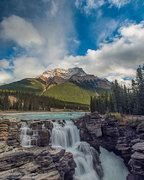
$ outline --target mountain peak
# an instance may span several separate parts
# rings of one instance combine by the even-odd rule
[[[56,76],[56,77],[60,77],[64,79],[69,79],[74,75],[81,76],[85,76],[87,75],[82,68],[76,67],[68,69],[57,68],[53,70],[48,70],[44,72],[41,76],[44,76],[42,77],[49,79],[47,78],[52,78]]]

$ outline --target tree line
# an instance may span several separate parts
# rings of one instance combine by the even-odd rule
[[[52,108],[64,109],[81,110],[88,110],[88,105],[86,105],[75,103],[67,102],[58,100],[54,98],[45,96],[39,96],[32,93],[28,93],[20,92],[12,90],[0,90],[0,110],[14,110],[33,111],[39,111],[37,110],[49,111],[51,107]]]
[[[118,112],[122,114],[135,114],[144,115],[144,64],[143,66],[139,66],[136,71],[136,77],[132,82],[131,88],[127,88],[125,85],[123,86],[119,84],[117,80],[116,79],[114,83],[112,83],[112,87],[111,92],[106,91],[99,94],[99,96],[95,96],[91,97],[90,104],[91,112],[97,111],[98,112],[102,114],[104,114],[108,112]]]

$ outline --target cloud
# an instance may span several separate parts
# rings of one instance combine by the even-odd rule
[[[9,73],[3,70],[4,71],[0,71],[0,85],[3,84],[7,83],[11,81],[12,81],[12,75]]]
[[[10,66],[10,62],[8,60],[4,59],[3,59],[1,60],[0,61],[0,69],[5,69],[12,68]]]
[[[81,11],[85,12],[85,14],[89,15],[94,10],[96,10],[104,5],[108,3],[112,6],[109,7],[116,6],[117,8],[121,8],[121,7],[126,5],[126,4],[130,3],[131,0],[75,0],[75,4],[76,8],[80,9]]]
[[[0,86],[1,84],[5,84],[7,83],[17,81],[26,78],[31,78],[36,77],[46,70],[46,69],[43,65],[41,61],[39,61],[39,59],[31,57],[21,56],[23,57],[21,57],[14,59],[13,60],[13,65],[10,66],[9,63],[9,61],[4,59],[5,60],[0,60]],[[11,69],[11,72],[4,70],[5,69]]]
[[[58,9],[57,5],[53,0],[52,2],[51,15],[53,15],[53,16],[57,13]]]
[[[138,66],[139,64],[143,64],[144,60],[144,45],[143,47],[144,41],[144,22],[139,23],[141,24],[131,24],[127,26],[125,26],[119,29],[119,37],[115,37],[111,43],[106,43],[102,44],[101,48],[96,50],[92,50],[90,49],[88,50],[86,55],[84,56],[69,56],[65,57],[62,62],[57,63],[60,67],[72,67],[76,66],[83,67],[85,71],[91,74],[95,74],[96,75],[104,78],[108,78],[110,80],[118,79],[120,82],[124,82],[129,83],[131,79],[135,77],[135,70]],[[54,67],[56,66],[51,66]]]
[[[10,17],[6,18],[1,22],[2,32],[3,38],[8,39],[6,40],[11,40],[15,42],[19,45],[23,47],[25,47],[35,45],[42,45],[43,41],[41,37],[35,27],[31,23],[20,17],[15,15],[11,15]]]
[[[14,66],[13,67],[13,75],[14,79],[19,80],[25,78],[29,78],[36,77],[44,71],[45,69],[42,64],[41,61],[40,62],[37,58],[27,57],[23,56],[23,57],[18,58],[13,61]]]
[[[52,64],[56,64],[57,60],[60,61],[69,53],[73,52],[75,48],[79,46],[79,41],[77,40],[76,33],[73,21],[73,17],[72,12],[71,3],[66,0],[41,0],[41,7],[37,1],[34,5],[34,9],[32,3],[28,3],[28,4],[24,1],[22,2],[23,4],[22,14],[15,12],[16,15],[11,15],[7,18],[3,18],[2,22],[0,23],[1,37],[7,43],[8,47],[11,43],[8,41],[14,41],[18,45],[12,48],[14,52],[11,57],[11,62],[13,65],[11,71],[12,81],[18,80],[27,77],[34,77],[42,73],[47,68]],[[28,15],[24,16],[23,12],[26,8],[29,12]],[[3,70],[7,62],[2,62],[1,65]],[[35,13],[34,18],[32,17]],[[18,8],[20,5],[18,3]],[[33,12],[32,10],[36,10]]]
[[[143,51],[144,53],[144,21],[139,24],[130,24],[119,29],[119,36],[116,36],[111,43],[103,43],[101,47],[97,50],[93,50],[89,49],[85,56],[78,56],[66,55],[60,59],[56,57],[49,62],[47,69],[51,69],[59,67],[62,68],[69,68],[77,66],[83,68],[87,73],[94,74],[99,77],[106,78],[112,81],[116,79],[123,83],[123,82],[130,83],[130,80],[135,77],[135,70],[139,64],[143,64],[144,56]],[[14,77],[21,79],[27,77],[34,77],[42,73],[46,68],[45,61],[41,61],[37,58],[28,57],[24,56],[16,59],[13,62],[14,66],[13,70]]]
[[[86,72],[95,75],[107,78],[112,81],[115,77],[121,81],[124,81],[126,76],[128,81],[135,76],[135,69],[139,64],[143,64],[144,54],[143,56],[144,48],[144,23],[136,24],[129,24],[128,26],[124,26],[119,29],[119,35],[113,38],[110,43],[105,42],[96,50],[89,49],[85,56],[74,56],[70,55],[73,49],[70,47],[77,47],[81,42],[78,41],[72,12],[71,3],[66,0],[42,0],[41,3],[43,2],[45,7],[42,17],[37,17],[34,21],[34,19],[16,15],[12,15],[4,19],[1,23],[3,38],[16,42],[19,46],[16,47],[15,51],[18,55],[19,47],[20,45],[25,51],[16,57],[12,57],[12,65],[11,81],[13,81],[28,77],[35,77],[40,74],[46,69],[50,69],[58,67],[63,68],[68,68],[78,66],[83,67]],[[84,4],[84,0],[76,0],[75,4],[77,8],[82,9],[87,13],[88,13],[92,10],[102,6],[109,1],[101,0],[97,1],[93,0],[86,0]],[[97,40],[98,43],[109,36],[112,36],[113,31],[118,28],[119,24],[116,20],[111,20],[110,23],[104,23],[106,31],[98,30],[102,32]],[[1,69],[9,68],[9,62],[5,59],[0,60]],[[111,1],[111,4],[121,8],[120,1]],[[6,81],[10,80],[7,75]]]
[[[96,23],[93,24],[92,28],[92,32],[94,35],[92,36],[96,37],[96,42],[99,47],[100,45],[100,43],[106,41],[108,38],[113,37],[113,34],[120,25],[120,24],[119,20],[117,20],[110,18],[100,18],[100,22],[98,24]]]
[[[114,38],[112,43],[104,43],[101,48],[95,51],[93,50],[88,50],[86,57],[84,59],[88,60],[89,67],[88,68],[86,67],[87,71],[89,68],[93,73],[95,71],[99,76],[103,76],[108,77],[110,73],[111,74],[119,75],[123,75],[123,77],[133,77],[135,74],[135,70],[134,70],[138,65],[143,63],[144,55],[143,53],[144,49],[143,42],[144,44],[144,25],[142,21],[140,24],[132,24],[126,27],[122,27],[119,31],[120,35],[118,38]]]
[[[119,8],[120,8],[125,5],[129,3],[130,3],[131,0],[108,0],[110,4],[115,6]]]
[[[75,3],[76,8],[77,8],[84,11],[87,15],[91,13],[91,11],[96,9],[102,6],[105,2],[104,0],[76,0]]]

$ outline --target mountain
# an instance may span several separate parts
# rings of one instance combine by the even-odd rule
[[[99,78],[96,76],[88,74],[86,74],[82,68],[75,67],[77,68],[63,69],[57,68],[57,69],[45,71],[44,73],[39,76],[35,78],[29,78],[19,81],[4,85],[0,86],[0,89],[6,89],[19,91],[35,93],[35,94],[48,96],[53,97],[57,99],[69,102],[72,102],[84,104],[89,104],[90,99],[90,95],[91,96],[98,94],[100,91],[105,90],[110,90],[111,88],[111,84],[107,79],[103,79]]]

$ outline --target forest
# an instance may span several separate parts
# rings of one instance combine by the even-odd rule
[[[20,92],[12,90],[0,90],[0,110],[4,111],[5,110],[12,110],[31,111],[40,111],[38,110],[45,111],[50,111],[51,108],[56,108],[65,110],[69,109],[76,110],[84,110],[84,111],[88,110],[89,106],[87,105],[62,101],[56,99],[51,97],[42,96],[33,94],[34,93],[28,93]]]
[[[111,92],[102,92],[98,95],[100,96],[91,96],[90,103],[91,112],[95,112],[96,111],[102,114],[108,113],[111,112],[117,112],[123,114],[129,114],[140,115],[144,115],[144,64],[143,66],[139,66],[136,71],[136,78],[131,81],[131,86],[132,87],[128,88],[124,85],[125,86],[120,85],[117,80],[112,84],[112,88]]]

